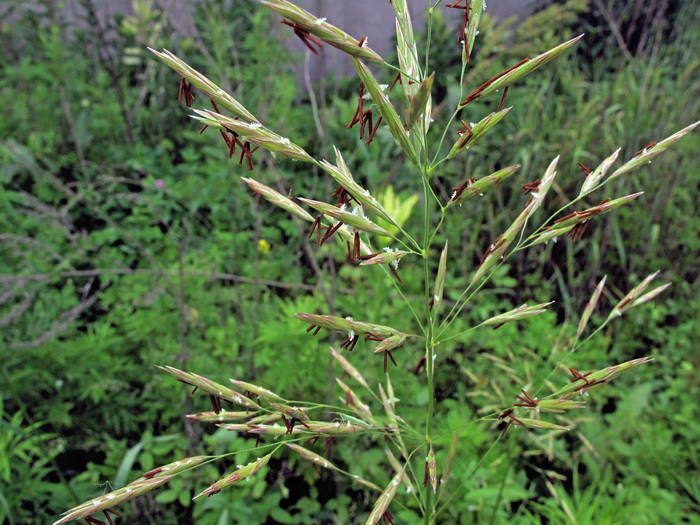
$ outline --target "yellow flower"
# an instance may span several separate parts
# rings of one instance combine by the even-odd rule
[[[271,247],[269,243],[264,239],[259,239],[257,247],[258,251],[264,255],[268,254],[271,250]]]

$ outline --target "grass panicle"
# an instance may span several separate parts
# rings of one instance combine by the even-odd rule
[[[295,313],[298,331],[285,337],[317,336],[322,329],[342,334],[343,342],[330,348],[330,365],[338,364],[341,374],[331,380],[326,403],[288,399],[254,382],[230,379],[231,388],[207,377],[169,366],[159,367],[173,378],[207,394],[214,410],[189,414],[186,418],[254,439],[261,456],[223,476],[195,496],[212,496],[259,473],[280,450],[289,450],[302,459],[381,494],[363,516],[367,525],[396,523],[391,510],[398,508],[430,525],[450,520],[441,515],[464,490],[451,484],[452,473],[461,466],[462,443],[482,442],[489,425],[500,428],[503,440],[511,427],[527,429],[545,435],[537,441],[549,443],[578,424],[573,415],[586,407],[577,397],[605,386],[623,373],[653,360],[646,356],[585,373],[564,362],[613,320],[658,297],[671,283],[649,288],[659,272],[651,274],[620,299],[601,323],[589,329],[605,291],[606,277],[600,279],[581,316],[574,337],[563,331],[551,353],[558,360],[548,376],[539,369],[547,362],[537,357],[522,375],[498,355],[485,355],[512,384],[526,384],[509,405],[502,387],[461,366],[475,392],[490,401],[486,412],[457,426],[437,407],[443,361],[468,358],[452,344],[473,344],[466,334],[483,325],[496,329],[509,322],[536,323],[555,301],[529,304],[519,297],[490,317],[474,298],[493,284],[503,297],[493,275],[507,271],[506,263],[517,252],[564,236],[580,241],[590,219],[642,201],[642,191],[592,204],[589,196],[621,176],[642,167],[700,125],[693,123],[658,143],[651,143],[608,175],[622,150],[618,149],[591,171],[581,165],[586,177],[578,195],[569,199],[557,181],[569,176],[556,155],[539,179],[518,186],[509,180],[521,166],[509,164],[507,149],[500,153],[504,167],[477,179],[477,144],[519,108],[504,106],[508,87],[569,50],[583,37],[577,36],[533,58],[525,58],[467,93],[463,89],[466,70],[478,56],[477,38],[484,0],[459,0],[443,6],[462,13],[459,34],[462,65],[459,89],[443,122],[434,123],[432,103],[442,71],[425,76],[431,65],[431,25],[439,1],[429,9],[425,52],[419,50],[406,0],[391,0],[396,20],[398,66],[390,65],[368,47],[366,37],[357,39],[287,0],[260,0],[261,4],[276,12],[311,51],[317,54],[325,43],[349,54],[360,81],[357,109],[349,127],[360,122],[362,139],[369,124],[368,146],[382,122],[398,146],[396,160],[404,186],[422,194],[400,202],[378,199],[370,192],[377,179],[365,172],[356,152],[347,156],[356,172],[354,177],[339,148],[334,145],[335,163],[315,158],[315,148],[306,150],[266,127],[237,100],[171,52],[150,50],[181,77],[178,97],[190,108],[201,92],[214,106],[191,109],[193,119],[220,131],[230,157],[238,146],[252,171],[252,153],[260,147],[281,162],[302,161],[328,176],[329,185],[315,184],[318,194],[297,199],[317,212],[315,217],[291,198],[251,177],[242,179],[259,198],[290,213],[295,221],[312,222],[310,234],[321,245],[336,234],[356,283],[385,278],[404,309],[399,313],[384,307],[373,322],[356,321],[350,316]],[[449,214],[454,214],[479,233],[485,229],[470,216],[474,197],[490,199],[493,187],[508,184],[523,194],[524,207],[505,216],[516,217],[479,253],[464,238],[444,229]],[[153,469],[129,485],[68,510],[56,524],[82,518],[97,524],[96,512],[112,513],[111,507],[166,484],[173,478],[215,459],[225,459],[229,452],[214,457],[196,456]],[[378,476],[379,484],[344,470],[343,464],[329,458],[334,441],[359,439],[383,449],[382,461],[365,472]],[[459,114],[471,111],[470,103],[501,91],[501,107],[476,123],[461,122],[456,142],[447,139]],[[424,389],[420,397],[401,404],[395,392],[391,374],[403,374]],[[381,85],[366,63],[395,73],[406,97],[392,103],[389,86]],[[446,198],[444,163],[458,156],[470,167]],[[418,282],[404,283],[397,271],[400,262],[421,276]],[[380,304],[384,299],[378,286],[370,299],[359,290],[358,306],[369,300]],[[374,249],[375,235],[399,244],[400,248]],[[349,355],[361,338],[375,348]],[[411,363],[399,365],[392,353],[399,348]],[[407,221],[418,201],[423,210],[420,218]],[[321,437],[327,441],[325,456],[313,448]],[[338,278],[336,253],[330,248],[334,281]],[[327,296],[328,312],[338,312],[334,297]],[[444,126],[436,142],[428,128]],[[331,386],[340,393],[339,404],[332,405]],[[552,202],[566,201],[559,211],[551,214]],[[470,477],[483,463],[491,448],[471,469]],[[566,384],[558,389],[553,386],[566,374]],[[318,278],[326,268],[313,263]],[[306,257],[313,258],[313,248],[306,244]],[[231,412],[222,408],[222,402],[236,406]],[[373,355],[382,354],[383,370]],[[492,437],[493,448],[500,438],[496,431]],[[488,209],[499,214],[498,203]],[[495,507],[490,522],[498,520]],[[406,384],[402,376],[396,390]]]

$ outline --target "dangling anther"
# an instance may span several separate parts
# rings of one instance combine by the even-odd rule
[[[319,241],[319,245],[323,245],[343,224],[342,222],[338,222],[333,226],[328,228],[323,238]]]
[[[398,280],[400,284],[404,284],[404,281],[403,281],[398,273],[398,272],[393,263],[391,263],[388,265],[390,270],[397,279]]]
[[[424,356],[420,358],[420,359],[416,365],[412,370],[413,375],[418,375],[425,364],[426,362],[426,357]]]
[[[505,104],[506,99],[509,87],[510,86],[506,86],[503,92],[499,106],[499,111],[503,109]]]
[[[392,82],[389,86],[388,85],[387,91],[391,92],[397,83],[402,84],[401,75],[400,73],[397,73]]]
[[[369,137],[365,143],[367,145],[369,145],[372,141],[376,133],[383,118],[381,115],[377,120],[375,124],[371,129]]]
[[[320,55],[319,51],[322,45],[323,45],[323,41],[312,35],[305,29],[296,23],[285,20],[282,20],[281,23],[288,26],[292,27],[296,36],[301,39],[301,40],[307,48],[315,54]]]
[[[178,101],[184,100],[186,107],[190,108],[194,99],[193,88],[192,84],[183,77],[182,77],[180,81],[178,96]]]

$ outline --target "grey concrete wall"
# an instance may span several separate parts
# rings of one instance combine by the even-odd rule
[[[388,0],[295,0],[297,4],[320,17],[326,17],[328,21],[356,37],[367,36],[370,47],[383,55],[389,54],[393,49],[394,29],[393,10]],[[352,66],[343,53],[329,46],[323,46],[320,59],[309,60],[309,68],[312,79],[317,79],[326,73],[333,71],[341,75],[350,75],[354,73]],[[196,0],[153,0],[155,4],[167,12],[175,29],[183,35],[191,35],[196,31],[191,18],[192,8]],[[534,0],[487,0],[487,12],[499,19],[514,15],[525,16],[531,12]],[[107,18],[116,13],[132,14],[132,0],[94,0],[102,19]],[[416,28],[420,28],[429,3],[435,3],[428,0],[407,0]],[[69,19],[77,19],[81,9],[79,0],[64,0],[64,10]],[[445,1],[441,8],[448,18],[453,18],[457,26],[461,11],[444,8]],[[289,48],[303,53],[306,49],[296,37],[291,36]]]
[[[326,17],[329,22],[341,28],[356,38],[367,36],[369,46],[383,56],[388,55],[393,49],[395,36],[393,10],[388,0],[295,0],[297,4],[320,17]],[[343,75],[354,75],[354,69],[343,53],[324,45],[322,60],[311,60],[309,67],[312,79],[318,78],[325,73],[333,71]],[[524,16],[530,13],[533,0],[490,0],[486,10],[493,16],[502,19],[512,15]],[[416,29],[419,32],[428,7],[429,0],[406,0]],[[446,0],[441,8],[448,19],[453,17],[455,26],[459,24],[462,11],[444,8],[444,4],[451,3]],[[299,51],[304,51],[303,44],[293,41],[292,48]]]

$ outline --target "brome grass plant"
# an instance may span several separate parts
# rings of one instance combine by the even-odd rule
[[[190,470],[215,461],[226,464],[226,474],[200,490],[196,498],[211,497],[259,474],[275,456],[294,453],[317,469],[327,469],[374,495],[374,506],[365,510],[364,523],[397,523],[399,513],[420,517],[425,524],[441,523],[464,488],[451,476],[461,443],[477,425],[489,429],[495,442],[510,438],[518,427],[555,438],[576,426],[575,413],[585,410],[587,398],[625,372],[653,360],[650,355],[615,364],[601,363],[596,370],[576,370],[566,360],[631,309],[657,298],[671,283],[655,284],[656,271],[613,303],[597,326],[591,323],[602,309],[601,296],[614,297],[601,278],[582,314],[575,334],[554,366],[514,387],[511,403],[493,408],[455,427],[441,421],[436,398],[436,371],[451,348],[470,332],[481,331],[484,337],[498,337],[497,329],[507,323],[525,323],[548,310],[553,300],[532,304],[517,300],[508,311],[492,313],[465,330],[457,321],[488,287],[494,277],[517,251],[549,248],[560,239],[580,240],[602,215],[643,200],[644,194],[608,195],[611,182],[645,166],[700,124],[695,122],[667,138],[645,145],[632,157],[619,162],[619,148],[592,169],[582,165],[585,176],[579,192],[555,213],[544,213],[560,178],[574,175],[560,172],[557,156],[543,173],[526,173],[527,182],[516,186],[523,194],[523,206],[510,226],[480,249],[469,280],[464,283],[451,282],[449,268],[458,261],[443,225],[446,215],[457,214],[469,221],[472,202],[488,198],[493,186],[511,184],[520,166],[508,165],[491,174],[470,173],[453,182],[447,195],[436,182],[447,162],[458,156],[471,155],[471,147],[517,108],[508,107],[508,92],[517,82],[575,46],[581,35],[540,54],[523,59],[479,85],[471,86],[466,76],[478,54],[479,25],[485,5],[484,0],[437,2],[428,10],[428,39],[419,47],[405,0],[391,0],[396,20],[398,64],[389,64],[368,46],[366,37],[354,37],[286,0],[260,0],[316,55],[328,44],[347,54],[358,75],[357,106],[348,128],[357,128],[361,140],[369,146],[378,137],[406,161],[416,190],[421,193],[422,225],[415,231],[392,214],[337,148],[331,160],[314,157],[279,130],[268,129],[244,104],[168,50],[150,50],[181,77],[178,96],[206,132],[221,135],[221,147],[244,167],[254,170],[256,156],[268,153],[278,161],[304,163],[325,172],[335,185],[333,193],[293,196],[264,184],[264,173],[243,178],[249,189],[263,201],[280,208],[308,227],[308,237],[319,245],[336,244],[347,250],[347,262],[389,281],[403,301],[402,323],[388,326],[383,319],[366,318],[361,311],[335,315],[325,312],[297,312],[299,331],[318,338],[335,331],[341,343],[328,349],[343,375],[334,379],[342,394],[339,406],[316,400],[286,398],[286,393],[255,384],[255,378],[206,377],[166,365],[161,370],[210,400],[212,411],[186,415],[192,420],[248,436],[258,458],[245,465],[230,464],[236,450],[217,456],[193,456],[146,472],[137,480],[67,511],[55,524],[83,518],[90,524],[113,522],[119,504],[159,487]],[[430,71],[430,22],[436,9],[457,9],[462,20],[457,32],[462,67],[459,80],[460,101],[437,132],[430,90],[441,71]],[[334,463],[333,448],[362,436],[384,452],[386,480],[368,479],[354,472],[354,466]],[[420,419],[404,415],[391,379],[412,369],[428,400]],[[406,293],[401,267],[421,268],[420,296]],[[367,379],[371,367],[383,370],[383,380],[378,385]],[[472,109],[476,100],[492,106],[485,116]]]

